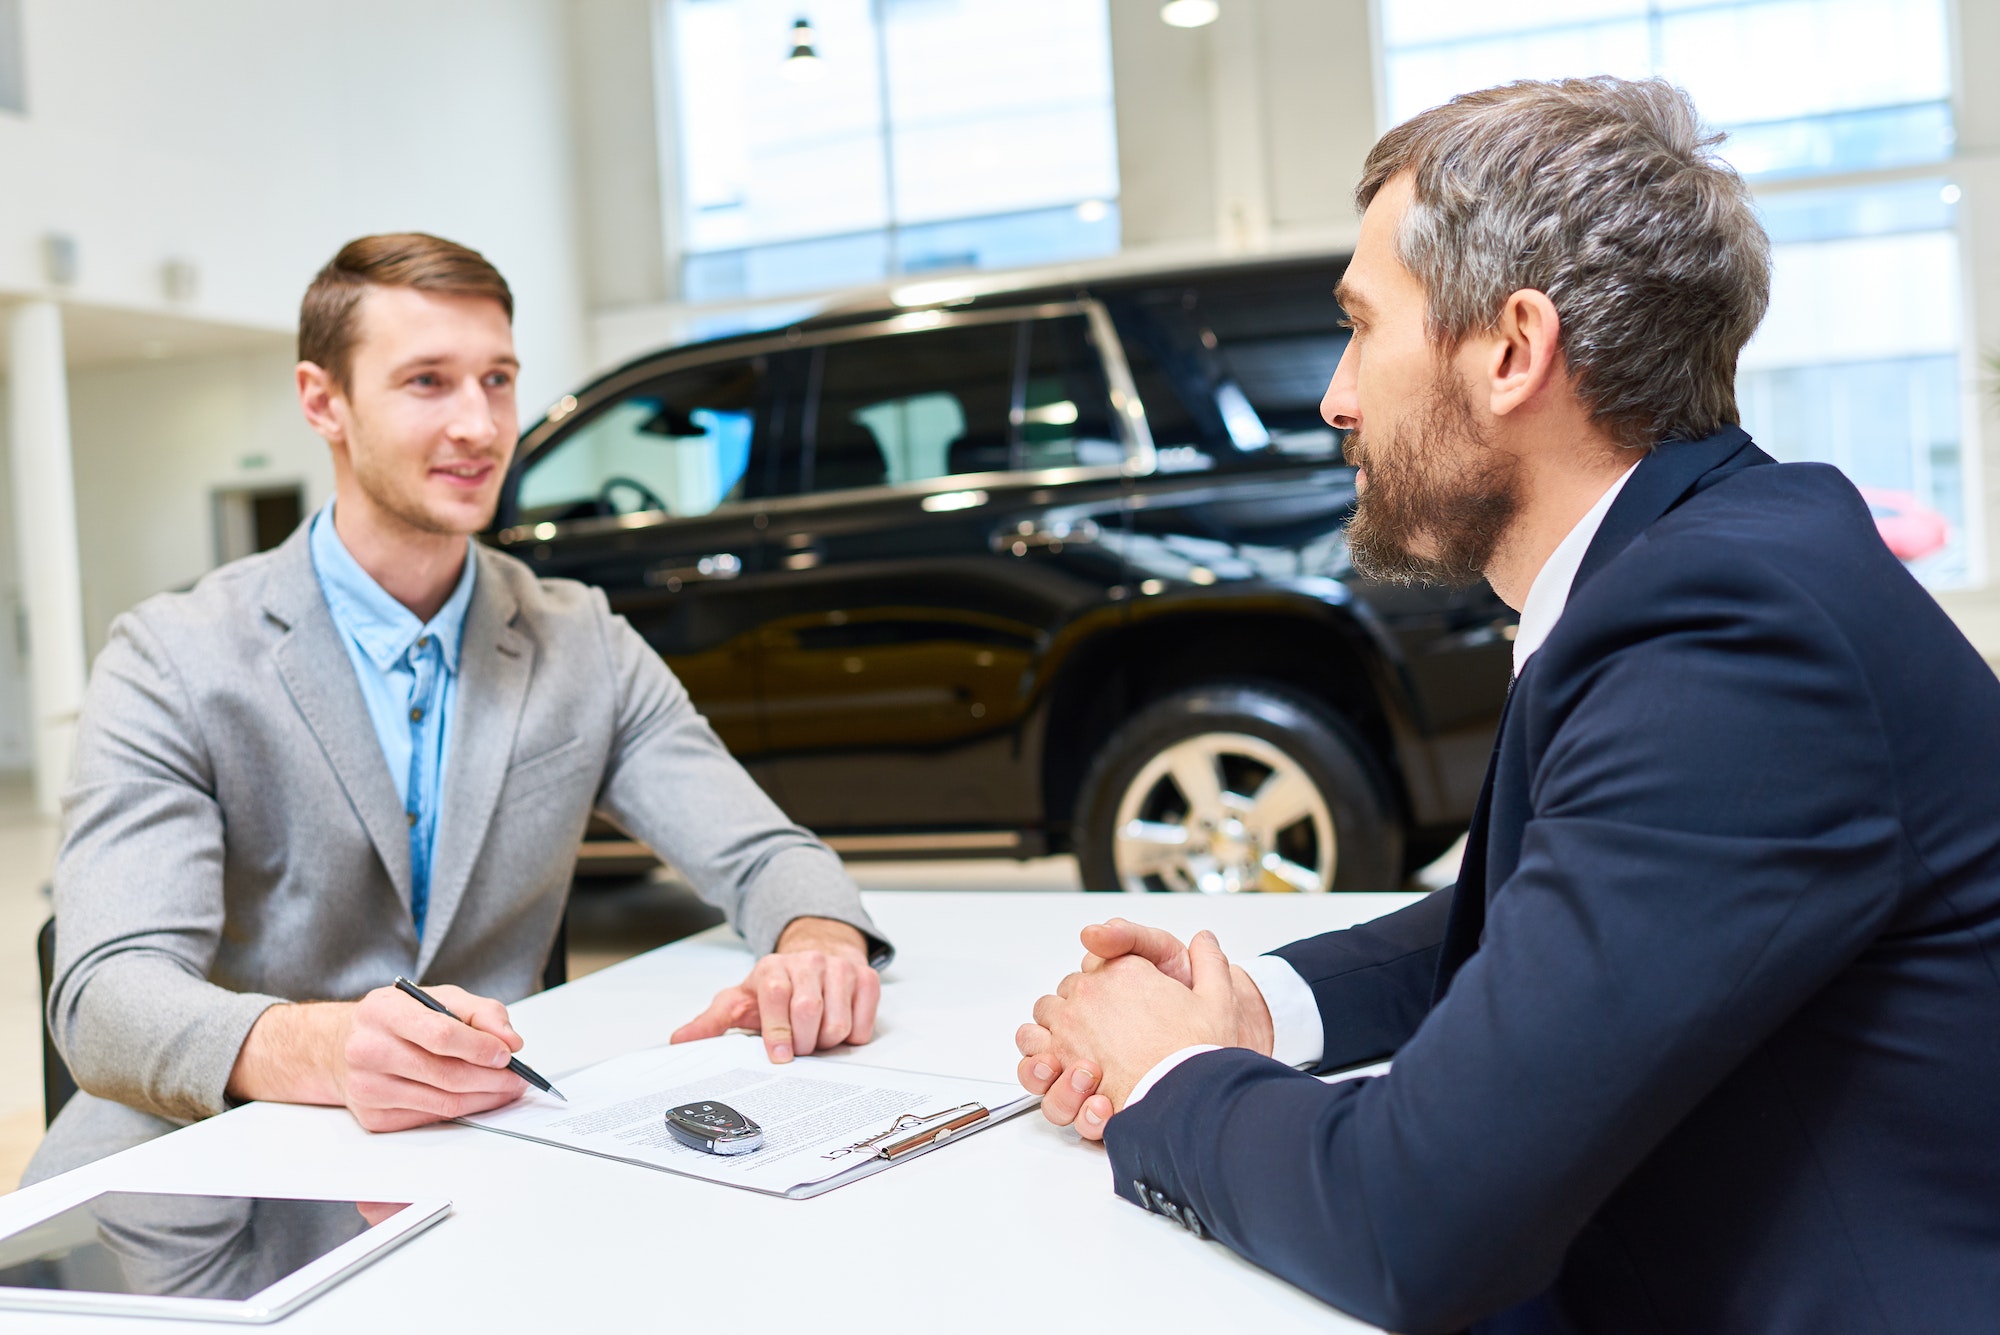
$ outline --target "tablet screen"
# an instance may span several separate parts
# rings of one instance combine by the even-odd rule
[[[229,1300],[248,1299],[407,1208],[407,1203],[107,1192],[0,1240],[0,1286],[50,1291]]]

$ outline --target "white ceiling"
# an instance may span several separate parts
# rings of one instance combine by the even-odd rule
[[[208,356],[236,352],[263,351],[290,346],[295,335],[288,331],[224,324],[152,312],[132,311],[63,303],[66,358],[72,369],[123,363]],[[8,340],[8,324],[0,307],[0,375],[4,375]]]

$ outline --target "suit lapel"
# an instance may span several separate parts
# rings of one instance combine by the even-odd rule
[[[299,712],[316,739],[375,848],[407,915],[411,899],[408,826],[348,654],[327,606],[311,561],[308,524],[302,525],[281,547],[264,590],[265,611],[285,629],[271,652],[276,668]]]
[[[1584,582],[1620,554],[1644,531],[1713,473],[1770,461],[1739,427],[1729,426],[1703,440],[1669,442],[1656,447],[1640,464],[1608,511],[1593,538],[1569,590],[1571,599]],[[1432,999],[1433,1007],[1443,998],[1455,973],[1479,946],[1490,896],[1488,854],[1494,786],[1509,716],[1522,682],[1535,665],[1533,658],[1508,690],[1486,775],[1470,824],[1459,877],[1456,883]]]
[[[519,608],[500,566],[475,543],[475,559],[481,560],[461,642],[451,740],[438,816],[425,935],[418,963],[418,978],[435,958],[455,915],[484,842],[513,751],[517,729],[533,671],[533,641],[513,624]]]
[[[1494,784],[1507,720],[1515,697],[1517,683],[1510,683],[1484,781],[1467,834],[1459,875],[1455,885],[1431,1003],[1434,1007],[1444,996],[1457,969],[1476,951],[1483,930],[1486,901],[1486,858]]]
[[[1584,556],[1570,590],[1571,598],[1590,578],[1629,546],[1638,536],[1700,484],[1708,474],[1746,454],[1741,463],[1768,462],[1768,457],[1752,445],[1749,436],[1738,427],[1731,426],[1698,441],[1670,441],[1657,446],[1641,461],[1603,519]]]

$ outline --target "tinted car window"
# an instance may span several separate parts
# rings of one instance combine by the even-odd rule
[[[1105,376],[1084,316],[1076,315],[1028,322],[1024,327],[1026,347],[1020,387],[1022,401],[1016,455],[1009,466],[1030,469],[1121,464],[1125,454],[1114,423]]]
[[[519,488],[519,523],[652,511],[681,516],[702,515],[744,495],[753,460],[760,369],[754,362],[734,361],[666,374],[593,411],[589,417],[526,466]]]
[[[817,491],[905,483],[967,473],[1121,462],[1105,378],[1082,315],[883,336],[830,345],[821,351],[805,449],[807,489]]]
[[[1326,270],[1203,284],[1193,310],[1204,344],[1213,343],[1222,384],[1237,386],[1265,429],[1276,453],[1329,459],[1339,454],[1339,435],[1319,417],[1319,405],[1348,339],[1338,322],[1344,314],[1331,295],[1340,271]]]
[[[1016,334],[1014,325],[1005,323],[869,338],[830,345],[821,351],[816,413],[810,421],[806,444],[806,486],[814,491],[895,484],[989,467],[996,447],[1003,455],[1007,447]]]

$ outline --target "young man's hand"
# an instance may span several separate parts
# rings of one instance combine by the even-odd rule
[[[760,1031],[770,1061],[780,1063],[843,1043],[864,1044],[872,1038],[881,985],[878,973],[868,964],[866,938],[852,925],[830,919],[803,917],[792,921],[780,935],[773,953],[761,958],[743,983],[721,990],[706,1011],[671,1034],[670,1042],[677,1043],[717,1036],[734,1027]]]
[[[521,1096],[528,1086],[506,1068],[511,1055],[523,1046],[501,1003],[445,984],[427,990],[465,1023],[430,1010],[393,987],[379,988],[353,1003],[311,1003],[274,1006],[260,1015],[240,1051],[226,1089],[235,1099],[344,1105],[368,1131],[399,1130],[497,1108]]]

